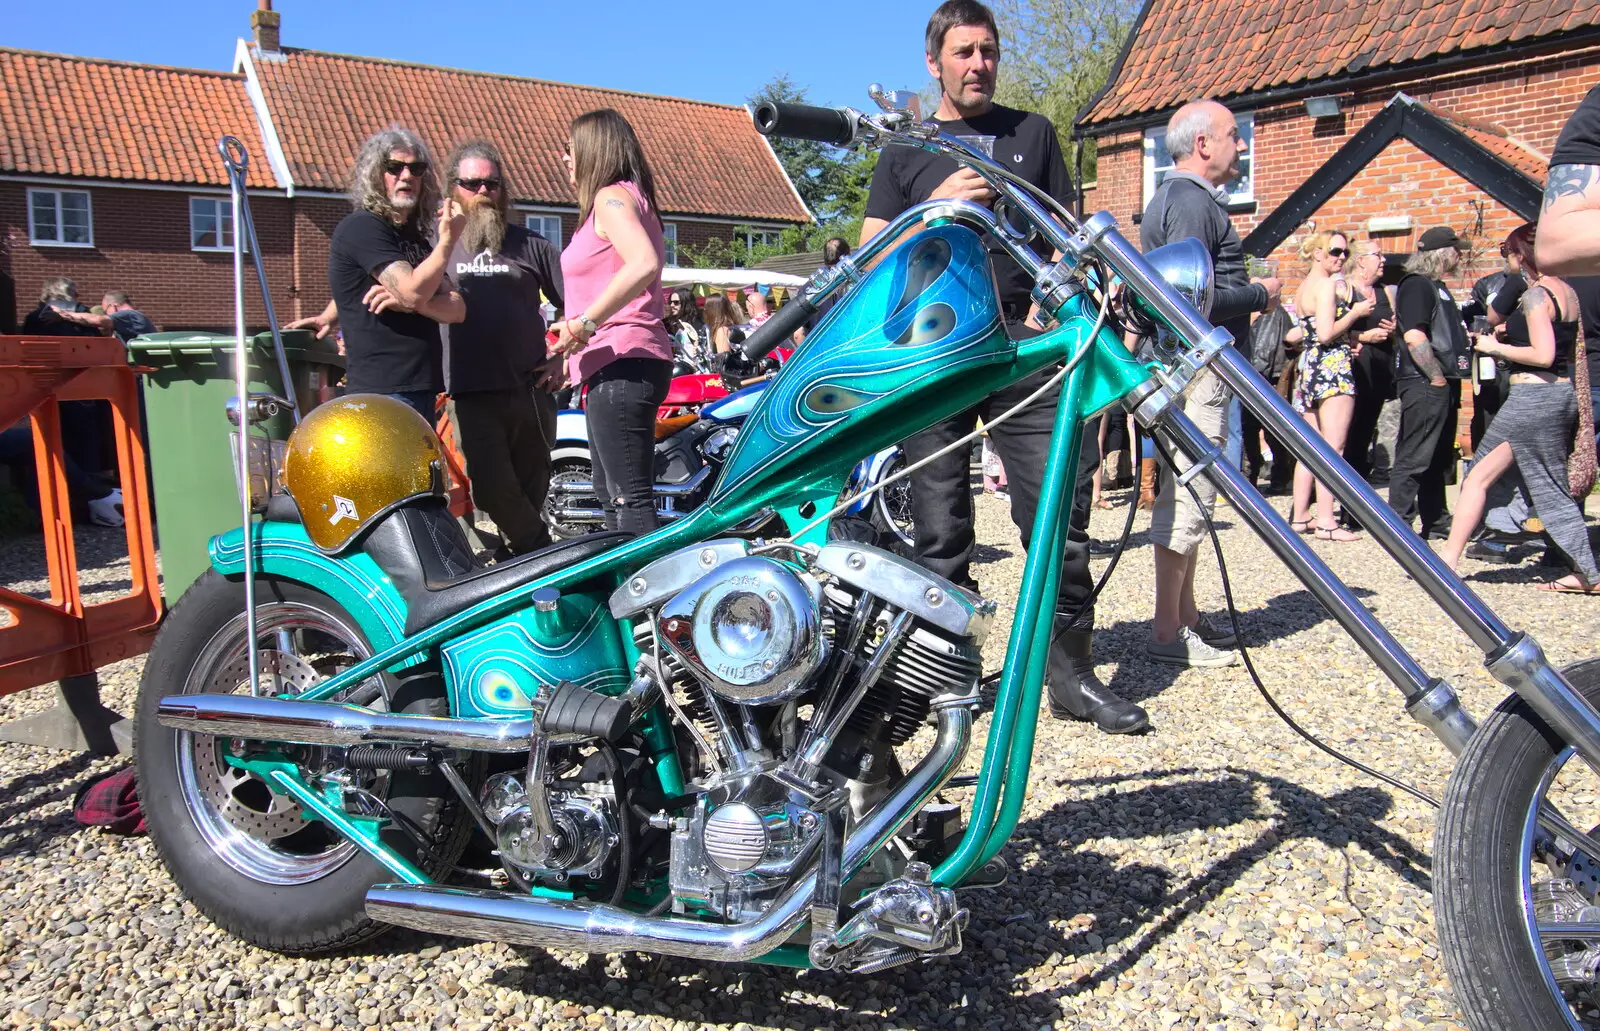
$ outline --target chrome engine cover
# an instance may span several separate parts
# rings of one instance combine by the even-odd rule
[[[816,578],[770,558],[747,556],[723,562],[666,603],[655,618],[661,639],[718,697],[742,705],[763,705],[789,700],[804,692],[824,659],[826,642],[822,630],[822,588]]]
[[[708,910],[734,921],[760,912],[773,895],[781,889],[813,836],[821,830],[821,820],[801,796],[765,774],[728,778],[704,792],[692,815],[675,821],[671,844],[670,886],[680,912],[692,908]]]

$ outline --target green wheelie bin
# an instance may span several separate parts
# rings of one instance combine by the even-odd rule
[[[237,433],[225,414],[227,402],[236,394],[234,335],[170,332],[137,337],[127,344],[131,363],[153,369],[143,377],[145,415],[163,592],[169,606],[210,566],[207,545],[213,535],[241,525],[241,509],[237,485]],[[281,336],[302,416],[333,395],[346,365],[332,338],[318,340],[308,331],[286,331]],[[268,483],[276,483],[284,447],[293,428],[293,416],[286,411],[251,428],[252,495],[264,503]],[[250,338],[249,390],[287,397],[273,352],[271,333],[260,333]]]

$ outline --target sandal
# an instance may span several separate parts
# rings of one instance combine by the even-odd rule
[[[1312,524],[1310,519],[1304,520],[1290,520],[1289,523],[1292,531],[1301,535],[1307,535],[1313,532]]]
[[[1112,509],[1114,505],[1108,501],[1102,498],[1095,501],[1094,500],[1093,507],[1097,509],[1106,510]]]
[[[1600,584],[1591,584],[1585,585],[1582,580],[1574,576],[1579,582],[1575,585],[1567,583],[1562,580],[1551,581],[1537,585],[1535,589],[1548,593],[1575,594],[1583,595],[1600,596]]]
[[[1344,543],[1357,541],[1361,538],[1338,524],[1331,527],[1314,527],[1315,536],[1320,540]]]

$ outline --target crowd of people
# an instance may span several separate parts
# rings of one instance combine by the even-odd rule
[[[1303,274],[1289,299],[1274,267],[1246,257],[1227,205],[1246,145],[1229,108],[1209,98],[1182,105],[1165,127],[1172,164],[1138,222],[1144,249],[1194,237],[1211,253],[1216,281],[1209,319],[1224,328],[1315,431],[1368,479],[1383,477],[1376,432],[1385,403],[1397,402],[1400,426],[1386,469],[1391,507],[1425,537],[1442,540],[1446,562],[1508,556],[1510,543],[1541,535],[1558,570],[1545,590],[1600,594],[1600,574],[1583,522],[1581,480],[1593,478],[1591,391],[1600,392],[1600,277],[1558,276],[1557,270],[1600,268],[1600,88],[1563,136],[1547,197],[1546,225],[1518,227],[1499,248],[1505,268],[1480,281],[1465,315],[1451,289],[1471,245],[1446,226],[1422,231],[1399,276],[1377,241],[1323,227],[1299,242]],[[616,110],[594,110],[572,119],[560,158],[577,201],[580,225],[564,249],[506,220],[516,191],[498,146],[482,138],[458,145],[440,165],[419,135],[395,126],[371,136],[355,156],[350,212],[330,239],[327,308],[289,327],[342,335],[348,391],[390,395],[432,424],[439,395],[448,393],[477,504],[496,522],[507,558],[551,543],[542,517],[559,388],[584,388],[594,476],[608,528],[644,534],[658,525],[653,493],[654,424],[676,362],[710,370],[771,315],[767,295],[662,289],[665,248],[654,174],[634,129]],[[924,41],[927,67],[941,91],[933,118],[947,133],[988,137],[1012,172],[1066,204],[1075,195],[1053,124],[1045,117],[994,103],[1001,47],[993,14],[978,0],[946,0],[929,18]],[[1057,718],[1091,722],[1110,734],[1147,728],[1146,711],[1112,692],[1095,674],[1089,510],[1106,506],[1118,455],[1133,452],[1137,430],[1121,415],[1084,433],[1050,655],[1046,709]],[[1150,508],[1155,575],[1149,660],[1188,668],[1236,664],[1236,640],[1202,615],[1195,596],[1196,561],[1217,496],[1205,476],[1180,486],[1187,461],[1159,459],[1147,437],[1139,444],[1138,505]],[[948,446],[1039,389],[1055,370],[1042,370],[903,442],[912,473],[916,562],[967,587],[976,540],[967,453]],[[1197,427],[1253,481],[1290,495],[1291,528],[1335,544],[1361,540],[1360,528],[1207,369],[1179,401]],[[860,239],[865,242],[910,206],[939,197],[991,204],[989,183],[951,158],[906,146],[887,147],[873,172]],[[1059,397],[1052,391],[988,434],[984,484],[1005,501],[1028,548]],[[27,331],[135,334],[153,329],[123,293],[107,292],[99,312],[78,304],[73,283],[49,283]],[[1001,314],[1015,340],[1043,333],[1027,272],[990,240]],[[1475,390],[1471,464],[1451,518],[1444,488],[1454,470],[1457,414],[1463,389]],[[837,237],[823,251],[830,266],[850,252]]]

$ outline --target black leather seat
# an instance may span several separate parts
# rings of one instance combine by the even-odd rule
[[[303,524],[303,519],[299,509],[292,497],[285,493],[274,493],[269,495],[264,514],[266,520],[296,524]]]
[[[404,506],[387,515],[367,533],[360,546],[393,581],[409,607],[404,632],[409,636],[477,604],[609,550],[632,538],[631,533],[601,532],[557,543],[520,557],[486,567],[476,560],[460,525],[441,499]]]

